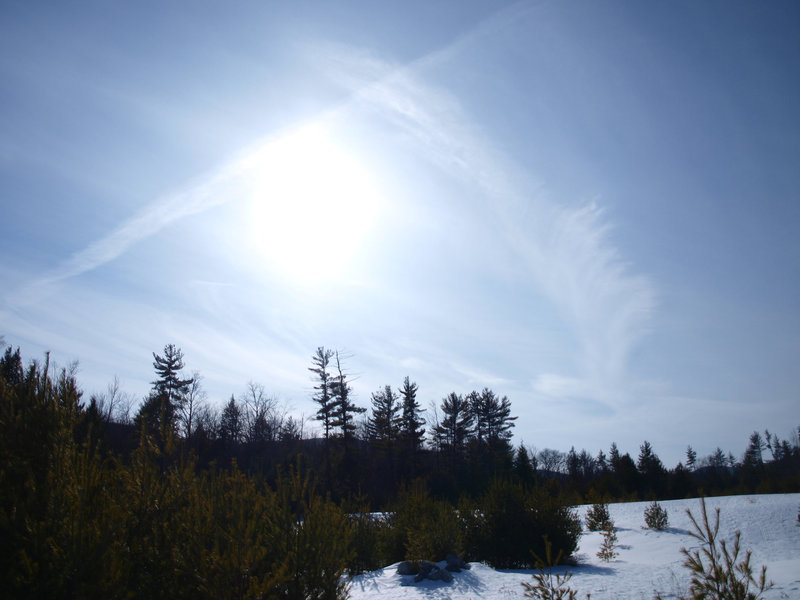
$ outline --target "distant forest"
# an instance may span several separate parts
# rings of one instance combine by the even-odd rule
[[[320,347],[310,356],[308,369],[317,410],[313,418],[322,437],[309,437],[308,424],[295,418],[259,384],[250,383],[245,394],[233,396],[218,410],[207,401],[200,373],[186,374],[181,348],[168,343],[160,354],[154,352],[152,390],[134,412],[132,398],[121,392],[116,381],[105,393],[83,398],[75,381],[80,430],[105,453],[129,458],[146,434],[162,451],[171,443],[182,457],[192,456],[197,470],[227,468],[232,465],[270,485],[298,461],[313,474],[318,491],[339,502],[359,496],[374,510],[382,510],[411,485],[422,485],[433,497],[454,503],[464,496],[479,497],[496,478],[528,486],[543,486],[575,503],[677,498],[754,492],[767,493],[800,491],[800,426],[791,440],[755,430],[743,444],[744,452],[738,456],[720,449],[702,458],[688,445],[685,460],[671,469],[664,465],[649,441],[643,441],[637,457],[619,451],[615,443],[596,454],[573,448],[566,452],[550,449],[535,451],[511,443],[515,423],[510,400],[486,388],[462,394],[453,392],[443,398],[440,405],[424,412],[418,401],[418,385],[407,376],[397,389],[388,384],[372,393],[370,410],[354,405],[344,360],[338,351]],[[23,380],[25,371],[19,348],[7,347],[0,362],[0,374],[9,383]],[[75,367],[64,372],[74,379]]]

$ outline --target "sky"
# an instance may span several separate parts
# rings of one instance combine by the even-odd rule
[[[299,418],[313,416],[311,356],[319,345],[341,351],[359,405],[369,407],[372,392],[410,376],[429,415],[446,394],[488,387],[510,399],[516,420],[514,443],[536,448],[607,450],[612,442],[635,458],[644,439],[671,468],[691,444],[701,458],[720,447],[739,456],[754,429],[789,438],[800,423],[800,40],[796,34],[800,11],[795,2],[675,2],[435,1],[392,3],[347,0],[340,2],[2,2],[0,20],[0,335],[29,361],[50,354],[59,366],[76,361],[84,397],[103,392],[116,376],[123,391],[141,400],[154,380],[153,356],[171,342],[182,348],[187,372],[199,371],[210,402],[217,407],[257,382]]]

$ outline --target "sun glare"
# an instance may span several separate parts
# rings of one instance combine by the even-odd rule
[[[362,247],[365,236],[374,224],[377,215],[379,195],[370,175],[354,157],[332,139],[328,131],[320,126],[309,126],[269,145],[259,163],[254,185],[251,226],[254,243],[269,267],[298,282],[312,284],[343,277]]]

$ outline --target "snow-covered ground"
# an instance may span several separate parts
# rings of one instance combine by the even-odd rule
[[[700,520],[700,500],[676,500],[659,503],[669,512],[669,530],[659,532],[644,529],[643,513],[649,502],[610,504],[611,516],[617,528],[619,554],[616,560],[606,563],[595,556],[602,543],[601,533],[583,533],[577,553],[578,566],[568,568],[574,574],[568,585],[579,592],[578,598],[584,599],[589,592],[592,600],[652,599],[656,590],[666,597],[676,597],[687,590],[689,577],[682,563],[681,546],[690,549],[699,547],[699,542],[688,534],[691,524],[686,513],[687,507]],[[800,599],[800,524],[798,520],[800,494],[733,496],[707,499],[706,503],[712,525],[714,509],[720,507],[720,539],[732,539],[736,530],[741,530],[743,550],[752,550],[751,564],[757,574],[762,564],[768,566],[767,577],[776,584],[764,597],[768,599]],[[472,563],[471,570],[455,574],[453,583],[434,581],[413,582],[414,577],[397,575],[395,565],[356,577],[351,583],[350,599],[411,600],[419,598],[435,600],[464,599],[505,600],[523,597],[522,581],[532,581],[531,570],[495,570],[479,563]],[[589,507],[583,506],[578,508],[581,518]]]

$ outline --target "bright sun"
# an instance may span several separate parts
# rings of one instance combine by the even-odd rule
[[[264,151],[255,177],[251,224],[253,240],[270,267],[298,282],[312,284],[343,277],[377,218],[379,195],[370,175],[345,149],[335,143],[326,129],[319,125],[306,127],[270,144]]]

